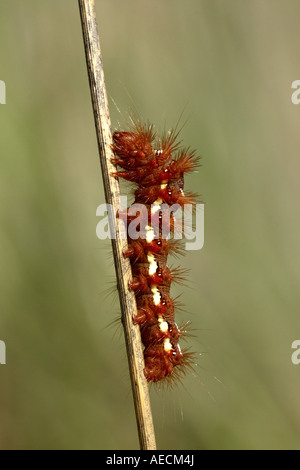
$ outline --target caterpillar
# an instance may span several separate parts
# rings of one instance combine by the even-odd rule
[[[114,153],[113,164],[117,167],[114,176],[135,183],[134,202],[132,206],[117,216],[137,223],[139,229],[138,236],[133,236],[127,228],[128,249],[122,254],[131,262],[132,278],[129,288],[134,291],[137,305],[137,313],[133,321],[140,326],[141,337],[144,348],[145,376],[148,382],[156,383],[165,379],[171,383],[181,376],[192,363],[192,353],[187,349],[181,349],[179,342],[180,338],[187,334],[187,324],[178,326],[175,320],[175,310],[179,302],[171,299],[170,288],[173,282],[183,282],[185,271],[179,268],[170,269],[167,264],[168,254],[181,255],[183,251],[180,241],[169,237],[174,233],[176,222],[173,211],[169,212],[167,231],[163,225],[165,208],[182,207],[188,204],[195,208],[198,195],[183,191],[185,174],[193,172],[199,164],[199,158],[190,148],[182,148],[176,130],[170,130],[159,139],[152,125],[135,122],[128,131],[117,131],[113,133],[113,143],[112,148]],[[146,208],[139,216],[132,214],[131,207]]]

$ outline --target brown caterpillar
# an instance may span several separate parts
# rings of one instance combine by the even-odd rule
[[[180,268],[170,269],[167,265],[167,258],[170,253],[181,254],[183,249],[177,240],[169,239],[163,231],[163,217],[162,208],[169,208],[174,205],[182,207],[187,204],[195,206],[197,195],[183,192],[184,174],[191,172],[198,166],[199,159],[192,150],[181,148],[177,140],[178,133],[171,131],[158,140],[152,125],[144,125],[137,122],[129,132],[114,132],[113,137],[114,164],[122,168],[114,173],[115,177],[121,177],[136,184],[134,204],[142,204],[147,208],[139,222],[139,236],[134,238],[127,232],[128,248],[123,255],[130,259],[133,278],[129,286],[135,293],[138,312],[134,320],[140,327],[142,340],[144,347],[145,375],[148,382],[157,382],[164,379],[171,381],[180,375],[191,363],[192,354],[186,350],[181,350],[178,339],[186,333],[185,324],[180,327],[175,323],[174,311],[177,304],[170,297],[170,287],[172,282],[182,282],[183,272]],[[174,214],[171,212],[167,235],[174,232]],[[136,216],[129,215],[128,211],[118,216],[134,222]]]

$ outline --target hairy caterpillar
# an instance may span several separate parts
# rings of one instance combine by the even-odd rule
[[[182,282],[184,271],[178,268],[170,269],[167,264],[167,258],[170,253],[181,254],[182,248],[178,240],[170,239],[169,235],[174,232],[175,220],[173,210],[169,211],[167,231],[163,225],[164,213],[168,209],[190,205],[195,207],[197,195],[183,191],[185,173],[192,172],[198,165],[199,158],[188,148],[181,148],[177,131],[171,131],[158,138],[152,125],[135,122],[130,131],[118,131],[113,133],[113,149],[115,156],[113,163],[121,168],[114,175],[136,184],[134,205],[143,205],[146,209],[139,215],[138,224],[139,232],[137,238],[127,231],[128,248],[123,255],[131,260],[132,280],[129,287],[135,292],[138,312],[134,321],[140,326],[141,336],[144,347],[145,375],[148,382],[157,382],[164,379],[171,381],[180,376],[191,363],[192,353],[180,348],[179,340],[186,332],[186,325],[178,326],[175,321],[176,302],[170,297],[170,287],[172,282]],[[137,215],[132,215],[130,208],[124,213],[120,213],[119,217],[133,220],[137,219]]]

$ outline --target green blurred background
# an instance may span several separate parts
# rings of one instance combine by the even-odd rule
[[[300,449],[300,366],[291,365],[291,343],[300,338],[299,299],[300,220],[299,189],[300,108],[291,103],[291,82],[300,78],[299,0],[139,0],[96,0],[96,5],[113,129],[125,121],[133,102],[140,114],[162,128],[174,125],[184,109],[182,139],[202,156],[202,167],[197,175],[186,178],[186,187],[202,194],[205,201],[205,246],[202,251],[188,253],[181,263],[190,269],[191,288],[183,290],[186,312],[179,315],[179,321],[191,320],[196,337],[187,341],[193,350],[201,352],[195,374],[174,390],[150,390],[158,444],[160,449]],[[0,106],[1,141],[0,310],[0,339],[7,343],[7,366],[0,366],[0,449],[138,449],[137,433],[121,327],[108,325],[118,317],[117,294],[105,296],[115,280],[109,243],[96,239],[96,209],[104,198],[90,98],[77,0],[0,0],[0,79],[7,83],[7,104]]]

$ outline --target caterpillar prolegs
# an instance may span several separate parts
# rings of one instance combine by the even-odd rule
[[[169,238],[174,231],[176,222],[173,211],[169,211],[169,217],[166,229],[164,222],[164,215],[166,208],[183,207],[187,205],[195,206],[197,198],[195,194],[184,192],[184,174],[191,172],[197,167],[199,158],[188,148],[181,148],[177,131],[171,131],[158,138],[152,125],[144,125],[138,122],[127,132],[119,131],[113,133],[113,149],[115,156],[113,163],[121,168],[115,175],[136,184],[134,205],[143,205],[145,210],[139,213],[139,236],[134,236],[127,229],[128,248],[123,255],[131,260],[132,280],[129,287],[135,292],[138,312],[134,320],[139,326],[144,347],[145,375],[148,382],[157,382],[164,379],[172,381],[182,374],[191,363],[191,352],[180,348],[179,340],[186,332],[186,325],[178,326],[175,321],[176,302],[170,297],[170,287],[172,282],[181,282],[184,273],[180,268],[170,269],[167,264],[168,254],[182,254],[182,248],[179,241]],[[126,213],[122,213],[118,216],[134,221],[138,216],[130,215],[130,208]]]

